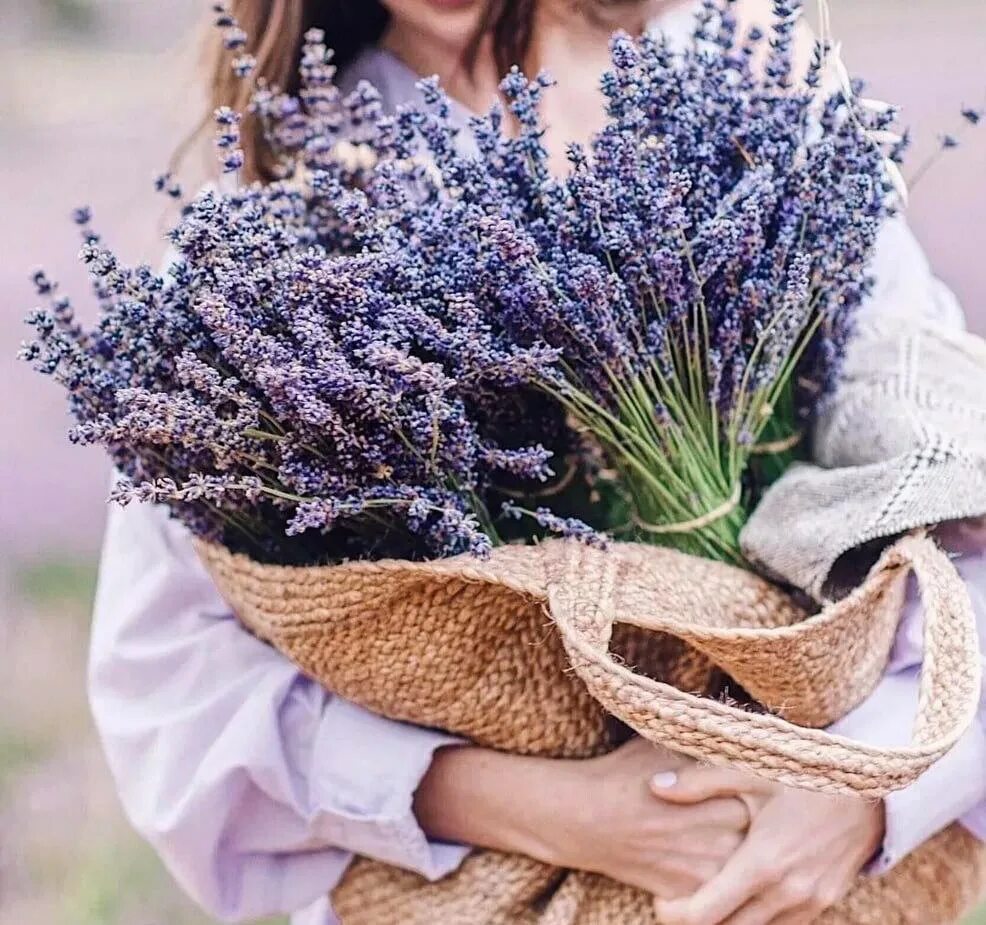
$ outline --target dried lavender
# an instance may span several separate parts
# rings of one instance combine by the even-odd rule
[[[307,35],[298,99],[262,85],[252,102],[283,162],[281,182],[205,192],[189,203],[170,237],[177,256],[166,277],[120,263],[91,229],[88,208],[75,213],[101,314],[94,330],[83,330],[44,273],[34,276],[38,293],[49,304],[28,318],[36,333],[22,355],[65,386],[74,418],[73,441],[104,445],[125,477],[113,491],[113,501],[164,503],[196,534],[270,560],[292,562],[332,561],[351,556],[486,554],[499,535],[488,512],[488,497],[537,487],[553,476],[546,440],[565,440],[561,411],[541,395],[516,398],[537,367],[554,363],[557,354],[541,345],[519,346],[446,291],[441,275],[429,271],[425,252],[405,256],[392,237],[367,234],[374,215],[359,187],[392,144],[394,126],[383,117],[376,92],[366,84],[344,100],[333,83],[331,56],[315,30]],[[236,175],[243,165],[238,113],[223,108],[216,113],[216,143],[223,171]],[[216,4],[217,24],[243,73],[246,37],[223,6]],[[544,423],[541,434],[519,444],[517,421],[531,414]],[[174,199],[183,193],[169,174],[155,185]],[[405,179],[412,183],[421,168],[411,167]]]
[[[477,319],[445,296],[440,280],[394,251],[333,257],[306,223],[310,216],[304,196],[281,183],[227,194],[206,193],[192,203],[171,237],[179,256],[166,281],[144,268],[124,268],[86,229],[84,255],[103,305],[98,327],[82,331],[43,273],[34,280],[50,307],[29,319],[37,333],[24,356],[65,385],[76,421],[72,440],[105,445],[127,478],[114,492],[114,500],[166,502],[198,535],[286,562],[386,553],[408,555],[485,554],[496,535],[482,500],[497,481],[535,485],[551,477],[551,453],[538,443],[517,446],[502,437],[496,408],[509,390],[555,356],[541,347],[521,348],[475,326]]]
[[[180,256],[165,280],[144,267],[123,268],[92,231],[87,209],[76,215],[102,316],[95,330],[83,331],[43,274],[35,282],[49,306],[30,318],[37,332],[24,355],[65,385],[77,423],[73,439],[104,444],[127,477],[114,497],[165,503],[198,534],[279,561],[324,561],[350,556],[484,554],[501,533],[522,539],[544,530],[595,542],[613,510],[625,512],[625,534],[738,562],[738,532],[770,473],[763,456],[782,463],[837,381],[856,310],[870,288],[867,267],[881,223],[894,212],[905,187],[898,167],[909,138],[893,133],[894,108],[862,98],[825,39],[804,74],[795,74],[793,44],[801,3],[777,0],[772,31],[738,35],[732,0],[705,0],[690,47],[680,54],[658,37],[614,38],[611,69],[603,78],[608,123],[589,147],[571,146],[569,175],[551,176],[538,108],[552,81],[511,72],[501,85],[506,102],[470,124],[473,145],[462,146],[447,100],[435,81],[422,81],[422,103],[386,116],[377,92],[366,83],[343,99],[322,33],[307,33],[297,97],[260,82],[250,104],[277,158],[278,183],[241,186],[240,115],[217,111],[217,148],[232,191],[204,193],[188,204],[171,240]],[[247,38],[222,3],[214,7],[236,74],[252,79]],[[182,191],[167,174],[157,188],[176,199]]]
[[[550,80],[511,73],[501,86],[517,131],[512,135],[500,108],[473,123],[479,157],[460,154],[447,127],[447,105],[434,85],[423,84],[427,106],[398,116],[400,156],[413,157],[412,136],[425,148],[440,179],[409,208],[378,195],[372,180],[368,194],[390,225],[409,229],[404,245],[428,247],[431,264],[450,274],[448,283],[524,345],[543,343],[560,352],[559,364],[538,374],[537,382],[600,441],[632,503],[628,534],[739,561],[738,533],[760,488],[751,461],[763,452],[787,452],[834,387],[858,307],[871,287],[867,269],[881,224],[898,207],[891,159],[902,154],[904,140],[890,131],[897,113],[890,107],[868,107],[857,101],[859,86],[829,91],[834,63],[829,45],[821,43],[805,74],[794,74],[794,33],[802,4],[789,0],[776,1],[772,31],[738,35],[732,1],[705,0],[690,47],[680,54],[659,37],[614,38],[611,69],[603,79],[609,119],[588,149],[572,145],[568,177],[551,177],[538,110]],[[768,41],[765,68],[757,70],[758,48]]]

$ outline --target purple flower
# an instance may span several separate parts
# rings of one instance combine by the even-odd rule
[[[882,154],[869,135],[890,128],[893,111],[873,112],[821,89],[831,50],[820,45],[803,75],[794,71],[794,34],[802,3],[777,0],[763,72],[755,50],[768,36],[754,29],[738,42],[732,2],[706,0],[698,17],[693,44],[678,54],[660,37],[614,37],[611,68],[601,83],[607,106],[607,124],[588,147],[571,146],[569,176],[555,179],[548,167],[538,106],[551,81],[510,72],[501,88],[518,130],[509,134],[498,107],[473,123],[479,154],[462,153],[447,123],[448,103],[434,84],[423,84],[425,105],[400,113],[400,158],[429,160],[438,177],[386,174],[366,184],[360,223],[374,232],[360,240],[399,251],[404,259],[428,258],[409,281],[409,291],[430,273],[443,276],[448,290],[516,343],[555,353],[555,361],[517,372],[544,390],[601,440],[630,485],[634,506],[648,523],[685,522],[721,505],[744,476],[741,468],[767,422],[789,407],[799,416],[783,425],[792,431],[811,418],[835,387],[857,310],[869,291],[868,268],[881,223],[895,208]],[[681,480],[682,467],[700,468],[723,487],[702,497]],[[733,551],[742,509],[722,529],[703,552]],[[728,457],[728,472],[716,446],[741,446]],[[681,484],[677,502],[660,485]],[[704,453],[699,463],[675,454]]]
[[[103,312],[91,331],[78,327],[67,300],[55,299],[55,284],[40,270],[34,282],[49,306],[28,318],[36,333],[21,355],[65,385],[76,424],[72,440],[104,445],[126,477],[113,499],[165,503],[195,532],[265,558],[304,562],[370,555],[428,556],[488,552],[494,535],[484,500],[499,482],[538,485],[551,475],[551,452],[538,442],[519,446],[504,429],[502,406],[535,369],[555,359],[539,344],[519,345],[448,289],[448,277],[428,267],[432,251],[396,251],[397,239],[372,240],[348,256],[335,252],[347,222],[330,225],[328,251],[319,232],[328,214],[289,183],[206,193],[192,201],[170,236],[179,256],[166,281],[143,267],[128,267],[95,242],[83,251]],[[231,134],[239,120],[220,110],[216,124]]]
[[[500,512],[506,517],[518,520],[530,518],[550,534],[564,538],[573,539],[588,545],[604,548],[607,543],[606,538],[584,522],[576,518],[558,516],[548,507],[540,507],[533,511],[526,510],[511,502],[504,502]]]
[[[812,417],[835,386],[858,308],[869,291],[868,265],[881,224],[895,206],[882,152],[869,138],[894,120],[821,89],[830,50],[820,46],[803,75],[794,71],[794,35],[802,4],[777,0],[772,30],[738,36],[733,0],[703,0],[691,45],[681,53],[656,36],[613,38],[611,68],[602,80],[607,122],[588,146],[571,146],[567,176],[550,171],[539,108],[553,81],[512,71],[502,82],[504,102],[470,123],[475,145],[463,145],[445,94],[434,80],[421,81],[421,102],[385,115],[378,92],[365,82],[344,98],[321,30],[305,34],[296,96],[261,82],[249,105],[276,158],[276,183],[209,190],[188,203],[169,237],[179,257],[166,278],[120,262],[91,230],[88,209],[76,213],[101,317],[86,331],[43,272],[34,281],[47,306],[28,318],[36,333],[22,355],[65,387],[75,421],[73,440],[104,445],[126,477],[115,497],[164,503],[196,533],[278,561],[331,561],[349,556],[486,554],[498,535],[490,510],[521,513],[546,531],[595,542],[595,530],[558,509],[522,506],[554,478],[556,458],[593,440],[605,451],[623,507],[640,523],[675,524],[721,507],[748,480],[742,467],[766,422],[790,406],[793,429]],[[239,112],[216,111],[216,144],[223,171],[236,174],[244,167]],[[248,80],[255,67],[245,35],[224,3],[213,7],[235,73]],[[737,506],[695,540],[704,554],[727,551],[744,513]],[[177,199],[182,192],[167,173],[155,185]]]

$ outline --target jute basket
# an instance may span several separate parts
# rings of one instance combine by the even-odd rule
[[[612,716],[657,743],[710,763],[743,768],[790,785],[875,799],[909,784],[953,745],[975,716],[980,690],[980,664],[975,625],[967,593],[949,560],[925,537],[907,537],[887,551],[860,588],[811,617],[788,596],[751,572],[649,546],[618,543],[602,551],[567,542],[497,549],[487,562],[465,557],[427,563],[384,561],[305,569],[262,565],[213,545],[199,550],[220,588],[244,624],[333,691],[388,717],[446,729],[480,744],[517,753],[572,757],[595,755],[614,747]],[[371,860],[357,860],[331,897],[344,925],[658,925],[650,896],[595,875],[559,870],[519,857],[477,851],[453,874],[437,884]],[[981,895],[986,879],[986,851],[958,825],[944,831],[883,878],[860,878],[848,898],[822,920],[847,925],[954,923]],[[863,746],[819,730],[852,709],[873,689],[886,663],[910,571],[918,579],[926,611],[925,656],[918,717],[908,747],[889,749]],[[767,711],[733,705],[713,696],[726,674]]]

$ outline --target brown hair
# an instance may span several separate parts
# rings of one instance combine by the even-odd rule
[[[319,28],[325,32],[327,45],[334,50],[334,63],[342,70],[366,47],[380,41],[389,21],[389,14],[379,0],[228,0],[229,9],[249,37],[249,50],[257,60],[255,77],[292,92],[296,92],[303,36],[309,28]],[[523,65],[529,52],[534,13],[538,0],[488,0],[489,4],[483,24],[466,54],[465,66],[471,66],[483,35],[492,37],[494,59],[499,73],[504,74],[515,64]],[[212,29],[211,52],[210,112],[221,106],[229,106],[244,113],[251,93],[250,83],[234,76],[217,30]],[[257,121],[246,117],[242,128],[243,148],[246,159],[245,174],[249,179],[273,179],[275,164]],[[643,0],[572,0],[573,7],[600,10],[638,4]],[[202,126],[211,122],[207,116]]]
[[[249,37],[250,51],[257,59],[256,77],[295,92],[304,32],[316,26],[325,32],[327,45],[335,51],[334,63],[341,69],[351,62],[364,48],[380,40],[390,16],[378,0],[231,0],[228,7]],[[492,34],[496,64],[501,74],[514,64],[523,62],[528,51],[535,0],[492,0],[483,28],[467,54],[474,55],[482,34]],[[232,74],[229,58],[217,34],[212,41],[210,108],[229,106],[243,113],[249,100],[251,85]],[[249,118],[244,121],[242,132],[246,176],[268,180],[272,177],[274,165],[259,126]]]

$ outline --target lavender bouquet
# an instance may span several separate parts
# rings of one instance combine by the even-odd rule
[[[589,148],[570,147],[568,176],[551,176],[538,110],[549,79],[528,80],[515,71],[501,85],[517,130],[512,134],[500,108],[472,124],[479,156],[463,155],[448,124],[448,105],[435,85],[423,84],[429,110],[401,113],[406,159],[420,143],[437,168],[436,188],[425,198],[415,189],[388,203],[368,189],[364,207],[401,232],[400,250],[426,249],[433,268],[455,268],[445,285],[469,296],[520,345],[546,344],[558,352],[558,362],[534,380],[600,448],[623,502],[624,535],[740,563],[739,533],[760,492],[803,444],[807,425],[835,386],[856,311],[871,286],[867,270],[882,223],[896,211],[901,189],[898,164],[907,142],[891,132],[895,110],[858,99],[859,85],[847,86],[831,44],[821,40],[804,75],[794,72],[794,36],[801,3],[777,1],[772,36],[755,29],[739,37],[731,3],[706,0],[690,46],[679,54],[660,37],[614,38],[611,69],[602,82],[608,106],[608,123]],[[383,236],[369,236],[368,247],[386,247]],[[545,521],[551,511],[526,511]]]
[[[547,530],[593,539],[603,530],[740,563],[739,532],[762,490],[803,444],[808,423],[834,387],[856,312],[870,285],[866,270],[882,222],[895,212],[902,186],[897,165],[907,142],[891,132],[895,110],[860,99],[824,35],[803,75],[795,73],[794,35],[801,3],[776,0],[773,32],[738,35],[732,0],[706,0],[689,47],[677,52],[660,38],[614,38],[611,71],[602,79],[609,119],[589,148],[571,146],[567,176],[551,176],[537,109],[551,81],[510,74],[501,86],[507,105],[471,122],[474,149],[462,144],[437,83],[422,81],[422,102],[388,117],[368,84],[343,100],[320,32],[308,34],[297,97],[258,82],[251,106],[277,159],[279,180],[266,185],[241,183],[240,114],[217,111],[217,144],[228,184],[192,199],[170,237],[177,255],[167,277],[119,264],[91,229],[88,209],[76,214],[102,312],[95,330],[84,331],[43,273],[35,281],[50,304],[28,319],[38,332],[24,356],[66,385],[76,425],[72,440],[105,445],[124,476],[113,498],[163,502],[198,535],[270,561],[309,562],[355,557],[485,554],[494,543]],[[244,35],[222,4],[215,7],[237,73],[248,81],[255,67]],[[183,194],[167,175],[157,185],[176,199]]]
[[[23,348],[24,357],[65,386],[76,425],[69,436],[77,443],[105,445],[122,475],[112,500],[163,502],[200,538],[226,544],[265,561],[314,563],[352,557],[431,557],[466,552],[483,555],[498,538],[485,501],[496,485],[518,493],[551,477],[546,440],[565,441],[562,413],[543,395],[524,394],[524,385],[556,354],[540,344],[520,345],[482,324],[466,298],[444,290],[442,277],[427,271],[422,256],[356,246],[353,222],[339,206],[344,190],[365,182],[368,166],[387,154],[388,132],[375,91],[367,85],[343,101],[334,85],[329,53],[313,33],[305,51],[300,101],[263,87],[253,103],[287,168],[284,181],[206,191],[188,204],[169,238],[176,254],[166,277],[120,264],[91,228],[88,208],[75,214],[102,314],[94,330],[85,330],[76,322],[71,304],[40,271],[34,281],[49,305],[28,317],[37,337]],[[217,115],[219,157],[233,177],[243,164],[238,114],[222,109]],[[243,74],[252,67],[236,23],[220,8],[217,17]],[[182,193],[168,176],[157,186],[178,199]]]

